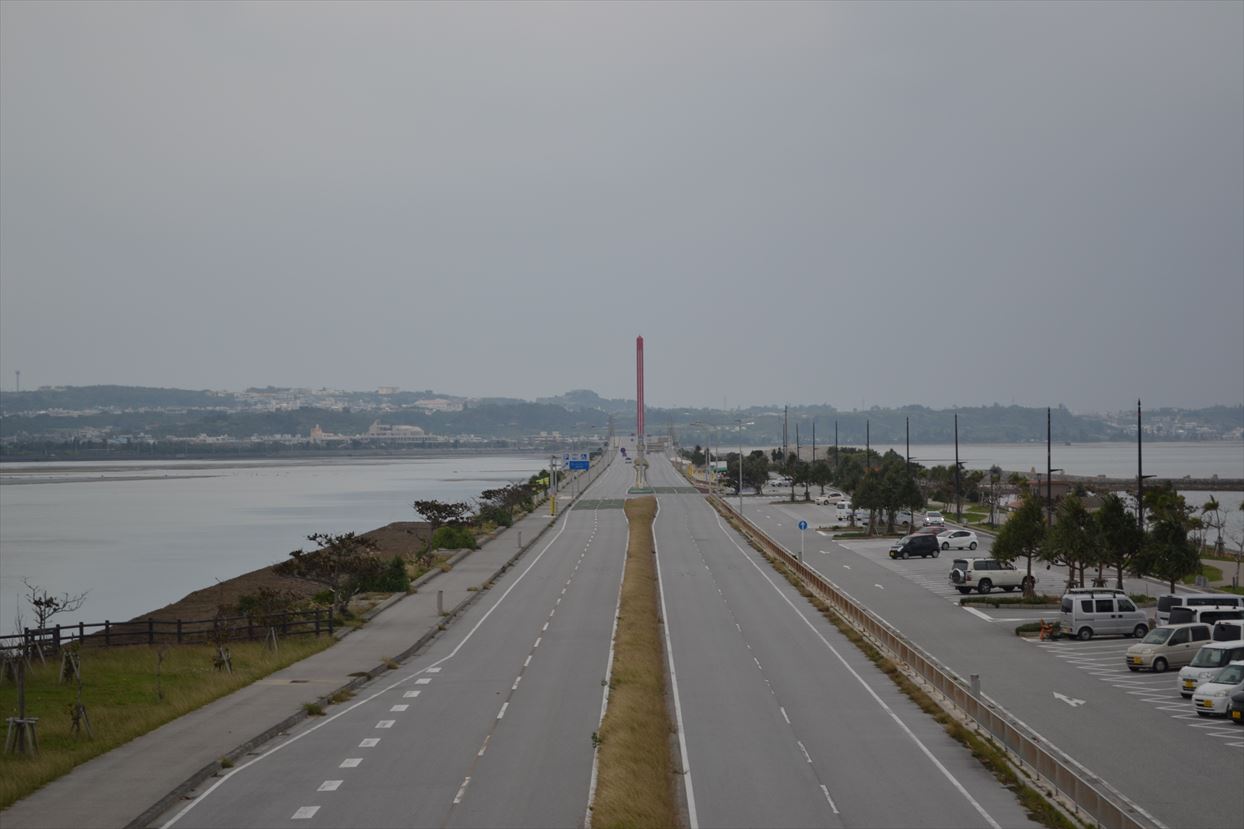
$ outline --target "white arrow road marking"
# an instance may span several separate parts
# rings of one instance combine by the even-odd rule
[[[1069,697],[1058,692],[1053,692],[1054,697],[1066,703],[1073,708],[1086,704],[1086,700],[1077,699]]]

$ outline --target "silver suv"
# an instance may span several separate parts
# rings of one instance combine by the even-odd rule
[[[967,594],[974,589],[983,594],[988,593],[994,588],[998,587],[1008,592],[1022,586],[1026,577],[1024,572],[1018,570],[1010,563],[988,558],[953,559],[953,567],[949,575],[950,582],[960,593]],[[1032,581],[1034,586],[1038,578],[1033,574]]]

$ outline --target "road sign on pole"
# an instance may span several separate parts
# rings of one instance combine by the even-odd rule
[[[799,560],[802,561],[804,554],[804,543],[805,533],[808,527],[808,524],[806,520],[799,520],[798,527],[801,533],[800,538],[801,543]]]

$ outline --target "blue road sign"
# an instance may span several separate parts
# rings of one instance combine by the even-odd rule
[[[801,520],[798,524],[799,529],[802,531],[806,531],[808,527],[808,524],[806,520]]]

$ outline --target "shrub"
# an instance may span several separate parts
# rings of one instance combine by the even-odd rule
[[[432,536],[430,544],[432,549],[476,549],[475,537],[468,528],[460,526],[444,526],[437,529]]]
[[[403,561],[400,557],[394,556],[381,570],[359,581],[359,590],[370,592],[406,592],[410,584],[410,579]]]
[[[494,525],[507,527],[511,526],[513,522],[509,511],[504,506],[489,504],[480,507],[479,516],[481,523],[491,521]]]

